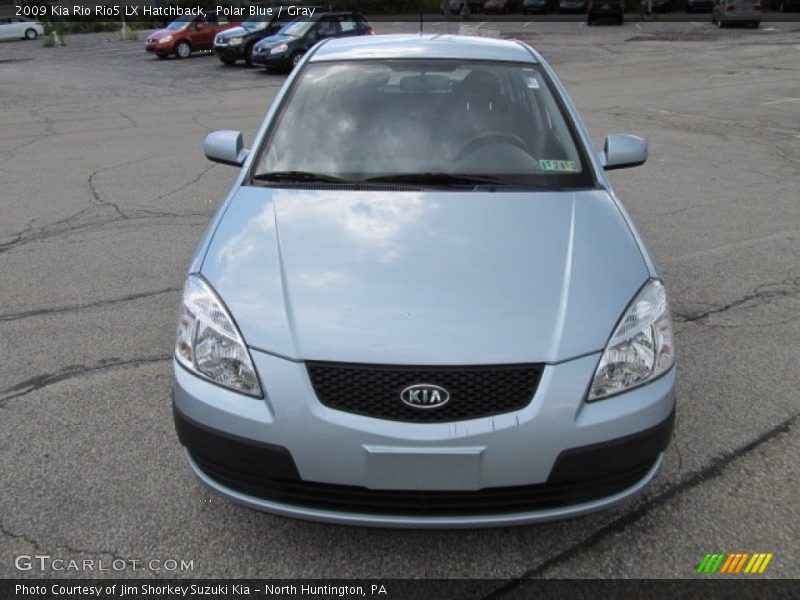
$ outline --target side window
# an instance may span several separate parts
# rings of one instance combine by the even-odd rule
[[[342,17],[340,20],[341,33],[346,34],[350,33],[355,32],[357,28],[357,24],[355,20],[351,17]]]
[[[319,37],[327,37],[336,34],[336,23],[333,19],[329,18],[325,18],[318,23],[316,27],[316,32]]]

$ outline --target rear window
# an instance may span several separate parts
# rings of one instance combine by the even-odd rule
[[[299,76],[277,116],[254,168],[254,177],[277,172],[300,172],[322,174],[353,183],[398,176],[413,184],[415,174],[424,175],[427,182],[432,174],[484,176],[498,184],[532,186],[554,189],[593,187],[595,183],[575,136],[574,129],[543,71],[533,64],[428,59],[422,60],[372,60],[310,63]]]

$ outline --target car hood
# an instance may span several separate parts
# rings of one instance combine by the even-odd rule
[[[167,35],[175,34],[182,30],[159,29],[150,33],[147,37],[148,40],[157,40]]]
[[[241,26],[235,26],[237,27],[230,28],[223,31],[218,34],[217,35],[227,39],[234,37],[247,35],[251,33],[256,30],[251,29]]]
[[[422,192],[275,189],[244,186],[237,191],[213,235],[200,271],[224,300],[249,346],[290,358],[363,363],[457,365],[560,361],[602,349],[628,303],[649,276],[641,251],[624,219],[606,192],[598,190],[572,193]]]
[[[284,42],[288,42],[292,40],[297,39],[295,36],[286,35],[286,34],[277,33],[263,39],[257,43],[257,46],[272,46]]]

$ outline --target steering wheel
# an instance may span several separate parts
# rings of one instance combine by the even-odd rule
[[[460,160],[484,146],[492,144],[507,144],[515,146],[530,155],[527,145],[521,137],[511,133],[499,131],[489,131],[477,135],[465,143],[459,150],[456,155],[455,160]]]

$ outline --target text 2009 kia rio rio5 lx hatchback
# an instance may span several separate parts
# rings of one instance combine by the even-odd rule
[[[610,187],[604,171],[644,163],[646,143],[636,136],[608,135],[603,151],[596,151],[569,97],[543,58],[524,43],[450,36],[373,36],[323,41],[307,54],[274,101],[250,151],[243,148],[240,132],[220,131],[208,135],[204,151],[210,159],[243,167],[235,185],[217,214],[190,267],[180,310],[174,365],[174,410],[178,434],[194,473],[214,491],[243,505],[283,515],[349,524],[416,527],[468,527],[519,524],[574,516],[610,506],[640,491],[657,472],[673,426],[675,377],[673,333],[664,285],[635,228]]]

